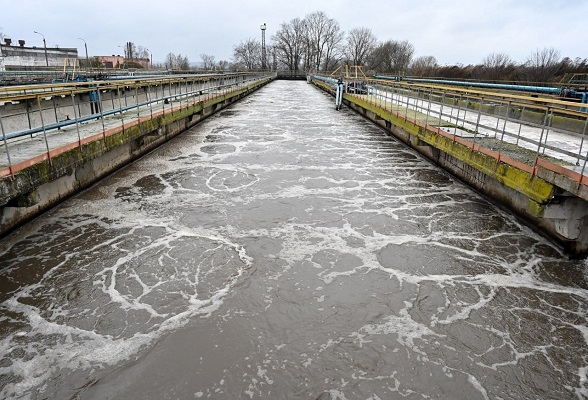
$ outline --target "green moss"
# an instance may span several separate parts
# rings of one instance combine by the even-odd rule
[[[540,204],[530,199],[527,207],[526,212],[530,215],[538,218],[542,217],[545,207],[545,205]]]

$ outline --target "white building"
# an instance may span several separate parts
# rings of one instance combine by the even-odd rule
[[[59,68],[63,69],[67,62],[72,66],[73,60],[78,59],[78,53],[77,49],[71,48],[53,48],[25,47],[25,40],[19,40],[17,45],[13,45],[11,39],[4,39],[5,43],[0,43],[0,71],[29,70],[40,70],[48,68],[53,70]]]

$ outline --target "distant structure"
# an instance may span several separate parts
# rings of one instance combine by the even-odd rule
[[[78,50],[75,48],[59,48],[29,47],[25,46],[25,40],[18,40],[18,45],[13,45],[11,39],[5,38],[4,43],[0,43],[0,71],[14,71],[52,69],[50,70],[63,69],[66,64],[67,60],[78,59]]]
[[[125,62],[125,57],[120,55],[112,55],[110,56],[94,56],[92,59],[100,62],[104,68],[110,69],[115,68],[120,68]]]
[[[78,58],[78,52],[77,48],[63,48],[27,47],[24,40],[18,40],[18,44],[14,44],[11,39],[5,38],[4,43],[0,43],[0,71],[62,70],[66,67],[71,68],[75,63]],[[150,69],[151,63],[149,58],[134,58],[130,59],[120,55],[112,55],[110,56],[100,56],[90,57],[90,61],[95,60],[102,62],[102,68],[113,69],[127,67]],[[87,60],[83,59],[77,63],[77,69],[81,65],[85,65]]]
[[[113,55],[109,56],[95,56],[91,58],[100,62],[104,68],[109,69],[123,68],[123,66],[135,65],[145,69],[151,69],[151,63],[149,58],[134,58],[130,59],[120,55]]]

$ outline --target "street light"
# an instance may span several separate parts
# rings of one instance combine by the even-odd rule
[[[40,35],[43,37],[44,49],[45,57],[46,61],[46,65],[47,67],[49,66],[47,52],[46,41],[44,35],[42,33],[35,31],[33,32]]]
[[[87,44],[85,40],[81,38],[78,38],[78,39],[83,41],[85,45],[86,64],[86,68],[89,68],[89,61],[87,48]]]

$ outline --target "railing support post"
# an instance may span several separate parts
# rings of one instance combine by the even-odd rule
[[[119,104],[119,110],[121,119],[122,129],[124,133],[124,124],[123,109],[120,92],[120,86],[117,86],[117,92]]]
[[[587,132],[588,122],[588,117],[587,117],[585,122],[582,135],[579,152],[578,151],[578,156],[576,164],[578,167],[580,164],[580,160],[583,147],[584,140]]]
[[[46,146],[47,154],[50,165],[52,165],[52,162],[50,152],[46,130],[42,111],[40,98],[41,97],[37,96],[37,102],[39,110],[42,127]]]
[[[78,114],[76,108],[75,95],[72,89],[71,94],[72,103],[74,114],[74,120],[76,125],[76,129],[78,137],[78,147],[81,147],[81,137],[79,127]]]
[[[13,172],[11,159],[7,142],[6,133],[4,129],[3,123],[2,121],[2,117],[0,114],[0,132],[2,135],[4,144],[6,151],[8,162],[9,169],[11,177],[12,179],[14,176],[14,172]]]

